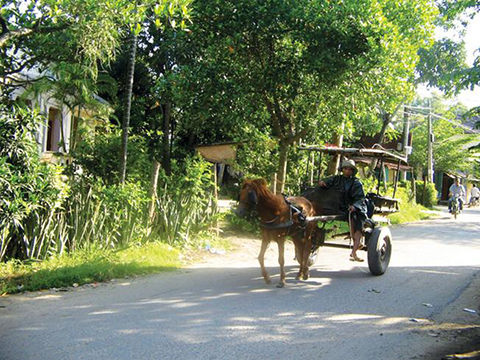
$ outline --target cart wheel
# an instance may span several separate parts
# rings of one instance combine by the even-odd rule
[[[370,271],[374,275],[381,275],[385,273],[388,267],[392,250],[391,239],[392,238],[391,233],[388,227],[379,227],[374,229],[370,237],[368,244],[368,263]]]
[[[313,251],[312,251],[309,256],[308,265],[309,267],[314,265],[317,259],[318,255],[318,249]]]

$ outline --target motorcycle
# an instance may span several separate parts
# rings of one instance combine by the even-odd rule
[[[474,197],[471,201],[469,205],[469,207],[477,207],[480,203],[480,201],[478,197]]]
[[[450,213],[453,215],[454,219],[457,219],[457,217],[460,213],[461,211],[460,196],[458,195],[456,195],[450,199],[451,203]]]

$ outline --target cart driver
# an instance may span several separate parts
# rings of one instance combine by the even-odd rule
[[[367,209],[364,190],[361,181],[356,177],[357,169],[354,161],[345,159],[341,164],[341,168],[342,174],[330,177],[319,182],[318,186],[328,188],[339,188],[342,194],[341,197],[340,211],[344,214],[347,221],[349,216],[351,216],[351,232],[353,240],[353,247],[350,256],[351,261],[363,262],[364,260],[357,256],[357,251],[360,247],[360,242],[362,235],[362,230],[367,217]]]

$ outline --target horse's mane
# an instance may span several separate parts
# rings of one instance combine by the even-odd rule
[[[276,195],[269,189],[267,183],[265,179],[254,179],[252,180],[245,180],[244,185],[249,185],[254,188],[259,198],[262,197],[266,202],[269,206],[273,207],[280,208],[286,204],[282,196]]]

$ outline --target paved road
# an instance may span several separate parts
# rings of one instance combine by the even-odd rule
[[[391,264],[385,276],[375,277],[370,275],[367,265],[348,262],[348,250],[324,248],[307,282],[294,281],[295,266],[292,247],[287,248],[288,269],[287,288],[281,289],[263,284],[256,258],[260,241],[245,239],[238,252],[214,256],[190,269],[138,279],[118,281],[96,287],[85,286],[68,292],[45,292],[0,298],[0,359],[10,360],[47,359],[261,359],[396,359],[433,359],[440,348],[450,344],[461,327],[480,327],[480,316],[453,307],[480,274],[480,209],[466,211],[457,222],[448,218],[393,227],[394,244]],[[275,247],[267,252],[267,263],[274,280],[278,280]],[[452,308],[454,317],[459,323],[451,322]]]

